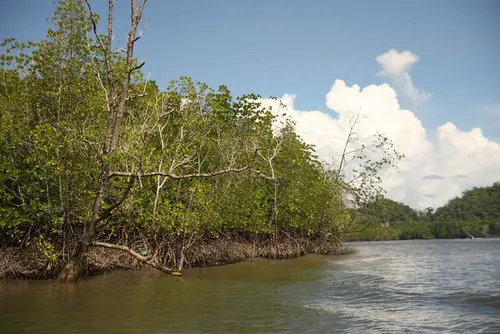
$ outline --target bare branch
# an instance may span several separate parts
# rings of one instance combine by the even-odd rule
[[[340,163],[339,162],[338,171],[338,175],[340,176],[345,165],[344,163],[345,161],[347,149],[349,145],[351,142],[352,134],[353,136],[355,126],[358,124],[360,113],[361,115],[361,108],[360,108],[353,121],[350,126],[349,131],[343,150]]]
[[[145,62],[141,62],[141,64],[138,64],[140,65],[134,67],[129,70],[129,72],[132,72],[141,68],[145,65]]]
[[[115,0],[108,0],[108,47],[110,52],[112,50],[113,30],[113,11]]]
[[[97,24],[95,20],[95,15],[91,7],[89,0],[84,0],[88,8],[93,29],[94,36],[95,36],[104,55],[105,60],[107,69],[107,79],[108,83],[112,88],[111,75],[111,67],[109,61],[109,53],[112,47],[107,48],[102,41],[97,30]],[[109,7],[110,11],[108,15],[108,19],[112,20],[112,12],[114,0],[109,0]],[[108,34],[111,33],[112,35],[112,21],[108,23]],[[108,42],[111,43],[111,41]]]
[[[130,96],[127,97],[127,101],[133,100],[139,98],[146,96],[146,94],[142,93],[140,94],[138,94]]]
[[[109,212],[109,213],[121,205],[128,196],[134,184],[137,177],[134,175],[132,175],[127,186],[120,199],[112,205],[109,207],[104,209],[104,212]]]
[[[262,177],[269,180],[275,180],[275,177],[270,176],[266,175],[259,171],[254,169],[251,169],[250,171],[260,176],[261,177]]]
[[[120,250],[128,253],[136,259],[141,262],[165,273],[175,276],[182,276],[181,273],[170,268],[162,266],[153,261],[151,255],[147,256],[143,256],[132,249],[130,247],[108,243],[96,241],[92,241],[90,244],[94,246],[106,248]]]
[[[199,178],[206,178],[224,174],[231,173],[238,173],[243,172],[249,169],[249,165],[241,168],[230,168],[209,173],[196,173],[183,175],[179,175],[171,173],[158,171],[158,172],[145,173],[123,172],[110,172],[109,178],[118,177],[132,177],[134,176],[139,178],[146,177],[163,176],[168,178],[175,179],[180,180],[178,179]]]
[[[142,0],[138,8],[135,0],[131,0],[131,24],[127,41],[127,51],[126,62],[129,69],[128,73],[123,79],[118,104],[116,108],[116,115],[113,126],[109,129],[111,133],[110,138],[109,153],[113,153],[117,146],[122,120],[124,116],[126,102],[127,100],[127,95],[131,79],[132,72],[137,69],[141,68],[145,63],[141,63],[138,67],[133,67],[133,56],[135,41],[136,41],[137,27],[142,17],[143,10],[146,0]]]
[[[145,256],[143,256],[132,249],[130,247],[108,243],[96,241],[92,241],[91,244],[92,245],[106,248],[122,250],[127,252],[135,258],[142,262],[146,262],[150,260],[151,260],[151,255]]]

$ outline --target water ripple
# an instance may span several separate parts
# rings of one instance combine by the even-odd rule
[[[487,240],[471,243],[463,241],[429,241],[365,243],[355,244],[359,254],[338,261],[332,260],[329,270],[329,276],[323,279],[316,295],[310,297],[303,303],[304,307],[329,314],[342,323],[348,331],[395,333],[403,332],[428,333],[468,333],[472,332],[491,333],[500,333],[500,285],[499,278],[500,264],[495,259],[500,258],[500,240]]]

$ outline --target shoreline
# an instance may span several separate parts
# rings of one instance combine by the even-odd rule
[[[257,240],[243,239],[236,240],[229,238],[219,239],[201,239],[188,248],[181,251],[183,246],[180,242],[168,244],[156,250],[154,258],[161,265],[177,268],[181,262],[182,269],[199,268],[226,265],[248,261],[292,259],[308,255],[343,255],[354,253],[355,249],[338,242],[330,242],[320,239],[316,240],[286,237],[275,238],[269,237]],[[57,280],[57,276],[65,264],[65,260],[61,258],[52,261],[36,246],[32,245],[24,248],[8,247],[0,248],[0,279],[15,280]],[[83,279],[121,270],[150,270],[153,269],[141,263],[123,251],[96,247],[92,247],[88,254],[86,274]]]

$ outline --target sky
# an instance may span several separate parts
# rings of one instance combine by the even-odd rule
[[[265,97],[276,96],[288,106],[287,113],[296,123],[296,130],[305,141],[316,146],[320,158],[329,162],[335,161],[345,140],[347,123],[353,113],[361,110],[363,116],[357,127],[358,142],[369,142],[376,132],[385,133],[405,156],[398,169],[384,171],[383,178],[387,196],[417,208],[436,207],[474,186],[487,186],[500,179],[500,0],[441,0],[437,1],[349,0],[325,1],[265,0],[162,1],[148,0],[142,23],[143,37],[137,45],[136,55],[146,62],[145,71],[164,89],[171,80],[183,75],[208,83],[211,87],[226,84],[234,95],[257,93]],[[0,14],[0,39],[13,36],[20,40],[39,40],[43,38],[55,5],[51,0],[5,1]],[[115,19],[117,24],[114,43],[117,48],[124,45],[129,17],[129,1],[117,0]],[[106,17],[107,1],[92,0],[93,10]],[[264,99],[263,103],[273,106],[273,101]]]

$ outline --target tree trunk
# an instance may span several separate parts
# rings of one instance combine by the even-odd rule
[[[132,187],[136,176],[131,176],[129,184],[121,199],[107,209],[102,207],[104,196],[109,190],[110,167],[108,161],[118,147],[118,141],[121,130],[121,122],[124,115],[128,90],[131,79],[132,72],[141,68],[145,63],[134,67],[133,51],[135,42],[142,36],[136,37],[137,27],[142,17],[143,10],[146,0],[142,0],[138,6],[135,0],[131,0],[131,24],[127,42],[127,54],[126,58],[127,72],[123,78],[121,85],[116,85],[111,78],[115,76],[109,63],[111,61],[113,28],[112,15],[115,0],[108,0],[109,9],[108,16],[108,39],[104,44],[97,31],[97,23],[88,0],[86,0],[95,36],[99,43],[105,59],[109,90],[110,100],[107,99],[108,114],[105,143],[100,158],[101,167],[99,176],[100,184],[92,208],[92,216],[86,225],[81,239],[76,246],[71,258],[59,274],[59,279],[66,282],[75,281],[85,273],[87,265],[87,254],[89,247],[95,239],[97,224],[111,216],[112,211],[123,203]]]
[[[78,280],[86,270],[87,264],[86,262],[88,247],[83,241],[79,241],[76,247],[70,260],[66,264],[59,274],[58,277],[59,280],[65,282],[74,282]]]

